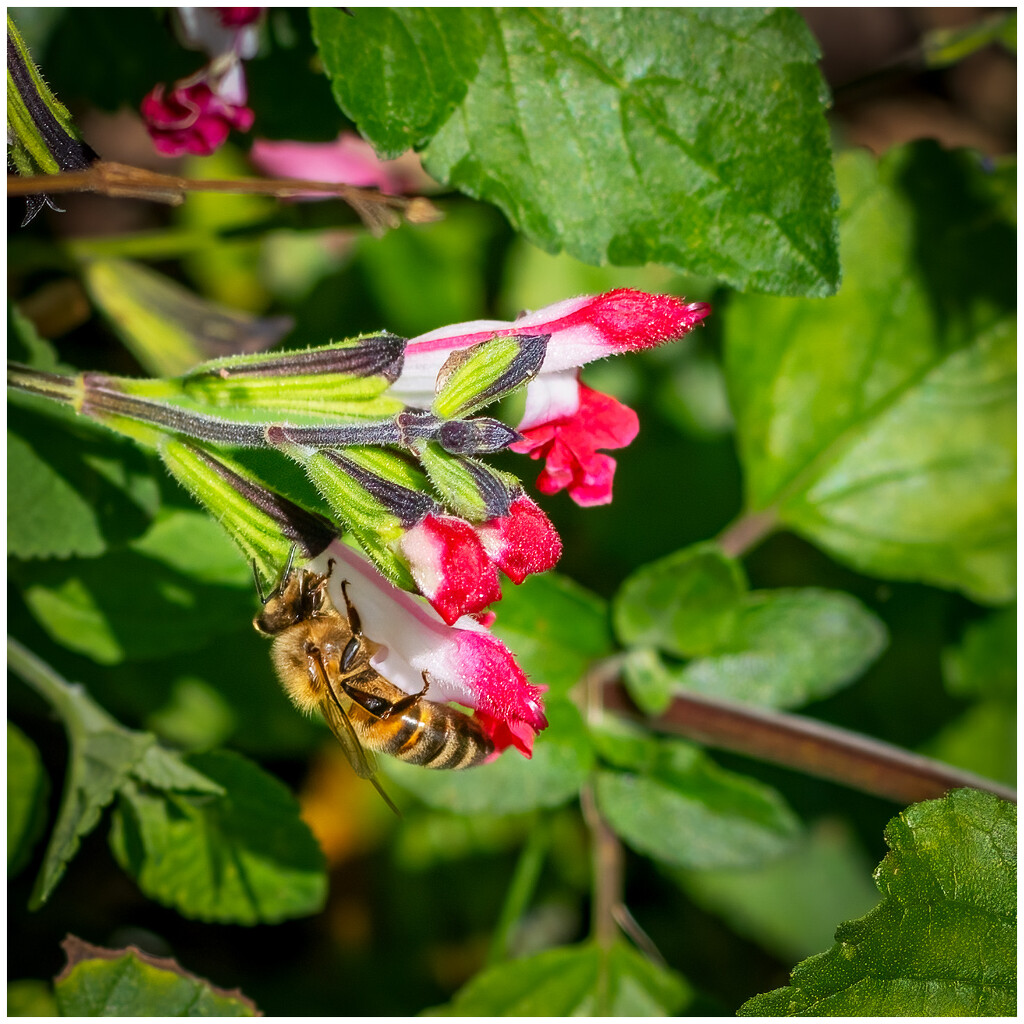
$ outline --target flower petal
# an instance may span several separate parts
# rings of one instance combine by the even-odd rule
[[[501,598],[498,574],[471,524],[452,516],[430,513],[422,521],[404,532],[396,543],[420,591],[449,625],[464,615],[480,611]]]
[[[493,519],[477,526],[476,530],[489,557],[514,583],[519,584],[530,574],[548,570],[556,564],[562,552],[561,538],[546,515],[534,501],[525,495],[521,495],[512,503],[508,516]]]
[[[468,615],[448,626],[422,601],[388,583],[367,560],[337,540],[308,567],[319,572],[326,571],[329,560],[336,562],[328,584],[331,598],[337,608],[345,608],[340,584],[347,579],[350,598],[358,611],[366,636],[381,645],[370,664],[383,676],[408,694],[421,691],[424,671],[431,685],[425,698],[443,703],[454,702],[480,713],[482,721],[500,750],[512,744],[529,756],[533,736],[547,725],[542,702],[543,688],[530,683],[504,644]]]
[[[533,459],[545,458],[545,467],[537,481],[538,489],[545,494],[552,494],[566,488],[573,500],[582,507],[609,503],[612,499],[612,482],[616,463],[614,459],[598,452],[598,448],[621,448],[630,444],[640,428],[635,412],[612,397],[579,384],[579,406],[575,413],[522,431],[524,440],[511,446],[513,451],[530,454]]]

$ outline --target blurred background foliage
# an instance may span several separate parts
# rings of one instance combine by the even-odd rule
[[[10,514],[51,515],[76,498],[91,514],[91,530],[62,550],[9,560],[8,630],[122,722],[191,751],[225,744],[254,758],[296,792],[327,859],[331,888],[324,913],[274,925],[201,924],[147,899],[114,862],[101,830],[87,837],[53,900],[35,913],[26,909],[34,871],[16,869],[9,886],[10,979],[53,977],[63,965],[59,942],[67,931],[112,948],[130,943],[179,961],[225,988],[239,987],[268,1014],[407,1014],[444,1003],[488,962],[580,941],[588,932],[589,838],[577,810],[553,793],[551,810],[461,816],[405,797],[405,821],[395,822],[371,788],[353,776],[324,730],[294,713],[273,677],[266,646],[249,625],[256,604],[248,568],[216,527],[146,454],[82,423],[71,425],[25,401],[9,415],[62,470],[63,479],[24,498],[9,479]],[[9,292],[65,366],[136,375],[151,369],[122,343],[61,254],[134,256],[209,300],[255,315],[291,318],[285,347],[313,345],[381,328],[407,336],[482,315],[504,319],[571,295],[629,287],[711,301],[716,313],[687,343],[587,368],[583,379],[638,409],[641,435],[620,458],[613,504],[580,510],[562,494],[543,503],[566,543],[559,572],[606,601],[639,566],[722,532],[742,507],[742,479],[722,366],[722,330],[733,294],[661,267],[595,267],[539,250],[514,232],[498,209],[453,193],[441,197],[445,220],[372,238],[341,203],[278,203],[263,198],[195,195],[177,209],[92,196],[70,197],[20,231],[21,201],[9,201]],[[878,901],[869,873],[886,851],[881,832],[896,806],[820,781],[725,754],[715,761],[776,788],[810,828],[788,853],[753,869],[671,867],[628,852],[626,903],[671,966],[699,985],[688,1013],[729,1014],[749,996],[784,984],[794,961],[828,946],[837,921],[859,916]],[[780,532],[749,553],[743,562],[752,590],[815,586],[851,593],[885,623],[890,647],[856,684],[810,706],[807,713],[1000,779],[1015,780],[1014,688],[977,664],[989,655],[978,631],[1012,635],[1013,609],[999,619],[954,591],[861,576],[793,534]],[[901,55],[940,20],[977,17],[977,12],[931,9],[816,9],[807,12],[836,101],[830,120],[837,151],[864,145],[879,153],[915,137],[974,147],[993,160],[1015,149],[1015,61],[991,46],[950,67],[920,72],[900,65]],[[13,13],[55,93],[68,105],[85,137],[105,158],[165,170],[134,112],[144,92],[194,69],[157,9],[21,8]],[[272,10],[267,23],[271,43],[247,68],[259,136],[323,141],[347,126],[317,65],[305,9]],[[529,650],[537,618],[557,624],[558,599],[532,580],[499,605],[498,630],[538,677],[562,656],[566,690],[588,657],[611,649],[604,604],[597,602],[591,650],[562,652],[556,625],[549,649]],[[10,689],[9,714],[42,753],[53,821],[67,757],[64,734],[39,700],[17,680]],[[187,177],[250,174],[244,151],[231,143],[213,156],[172,165]],[[531,874],[535,886],[526,914],[496,938],[511,881]],[[529,480],[533,466],[508,455],[504,464]],[[396,770],[389,785],[416,788],[416,777]],[[41,854],[29,844],[13,867]]]

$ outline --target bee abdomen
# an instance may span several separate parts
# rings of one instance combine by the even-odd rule
[[[493,751],[493,745],[474,720],[468,716],[447,706],[422,700],[418,705],[395,719],[379,721],[379,728],[388,732],[388,736],[381,735],[379,749],[402,760],[428,768],[458,770],[482,763]]]

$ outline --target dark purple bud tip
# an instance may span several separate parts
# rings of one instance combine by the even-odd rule
[[[443,423],[438,432],[438,440],[444,450],[453,455],[487,454],[502,450],[520,439],[521,435],[500,421],[489,418],[478,418],[470,420],[451,420]]]

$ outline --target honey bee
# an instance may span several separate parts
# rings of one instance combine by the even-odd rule
[[[423,672],[423,690],[410,695],[384,678],[369,662],[381,645],[363,635],[360,618],[348,595],[346,579],[341,586],[346,608],[344,616],[336,609],[326,590],[335,562],[330,560],[326,575],[293,568],[291,554],[274,591],[265,597],[256,579],[263,610],[254,620],[255,629],[274,638],[273,661],[283,688],[296,706],[305,712],[319,711],[337,739],[357,775],[370,780],[393,810],[397,810],[375,778],[374,751],[384,752],[407,762],[438,769],[461,769],[480,763],[493,753],[493,744],[475,720],[451,706],[425,699],[430,683],[429,673]]]

